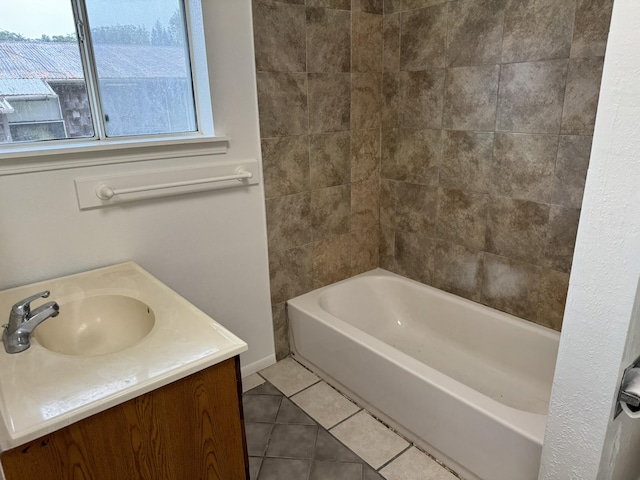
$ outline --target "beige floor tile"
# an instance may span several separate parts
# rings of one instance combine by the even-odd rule
[[[311,387],[291,397],[291,400],[301,408],[321,425],[328,429],[360,410],[361,409],[324,382],[320,382]]]
[[[243,393],[248,391],[266,382],[260,375],[256,374],[252,374],[242,379]]]
[[[317,376],[303,367],[291,358],[287,358],[261,371],[260,374],[282,392],[285,396],[290,396],[311,385],[312,385],[320,380]]]
[[[380,471],[386,480],[458,480],[456,477],[428,456],[414,447],[412,447]]]
[[[362,411],[332,429],[331,433],[373,467],[377,469],[410,445],[405,440],[379,422],[366,412]]]

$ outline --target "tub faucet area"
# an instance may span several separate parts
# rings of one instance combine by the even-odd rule
[[[41,298],[48,298],[51,292],[47,290],[34,295],[20,301],[13,306],[10,313],[9,323],[4,326],[4,330],[2,338],[6,352],[11,354],[22,352],[30,347],[30,337],[36,327],[50,317],[56,317],[59,313],[59,307],[57,303],[52,301],[44,304],[32,311],[31,306],[32,302]]]

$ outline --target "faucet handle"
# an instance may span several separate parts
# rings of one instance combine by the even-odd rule
[[[23,317],[24,317],[30,313],[30,303],[41,298],[46,298],[50,296],[50,291],[46,290],[48,291],[43,291],[22,300],[16,303],[12,308],[12,312]]]

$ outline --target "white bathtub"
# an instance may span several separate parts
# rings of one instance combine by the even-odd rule
[[[292,352],[296,359],[307,366],[465,478],[472,480],[537,480],[542,445],[560,333],[382,270],[378,269],[292,299],[288,303]]]

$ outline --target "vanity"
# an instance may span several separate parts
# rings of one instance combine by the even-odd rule
[[[60,315],[46,320],[34,330],[28,349],[16,354],[0,353],[0,458],[7,480],[55,479],[92,480],[160,479],[183,480],[203,479],[238,480],[248,478],[248,462],[242,414],[239,354],[248,348],[245,343],[134,263],[126,263],[0,292],[0,314],[9,312],[14,304],[41,291],[51,290],[50,299],[60,305]]]

